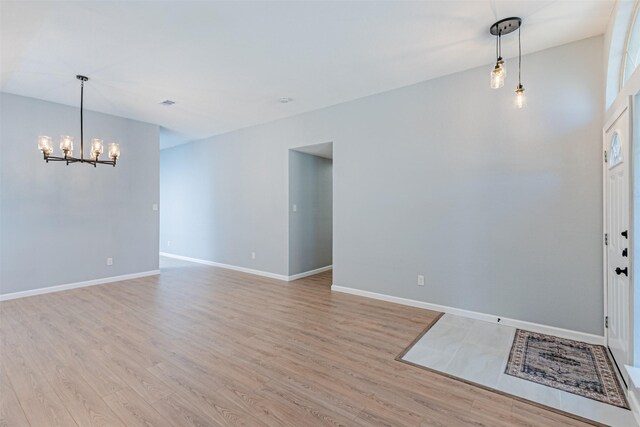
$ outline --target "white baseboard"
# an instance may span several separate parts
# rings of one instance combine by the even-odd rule
[[[471,318],[496,323],[540,333],[552,335],[568,339],[576,340],[593,344],[605,345],[605,337],[597,335],[550,326],[488,314],[420,301],[351,288],[336,285],[332,285],[332,291],[346,293],[416,307]]]
[[[300,273],[293,275],[288,276],[287,280],[290,281],[296,280],[317,274],[323,272],[327,271],[332,269],[332,265],[327,266],[316,269]]]
[[[273,273],[260,270],[243,267],[195,258],[170,253],[160,252],[159,255],[180,260],[202,264],[210,266],[228,269],[275,279],[286,281],[291,281],[317,274],[332,269],[332,265],[327,266],[290,276]]]
[[[163,252],[160,252],[160,255],[163,256],[176,259],[217,267],[233,270],[275,279],[287,281],[289,276],[254,269],[232,265],[220,263],[212,261],[188,257],[180,255]]]
[[[4,294],[0,294],[0,301],[4,301],[31,296],[79,288],[115,282],[127,280],[160,274],[160,270],[154,270],[143,272],[123,275],[97,279],[85,281],[42,288],[18,292]]]

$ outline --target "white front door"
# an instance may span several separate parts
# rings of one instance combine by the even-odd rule
[[[604,147],[606,151],[607,162],[605,166],[605,206],[607,242],[606,284],[608,325],[607,332],[607,344],[628,385],[628,380],[624,365],[630,364],[630,312],[631,306],[629,249],[631,234],[629,228],[629,166],[630,162],[629,153],[629,108],[625,108],[619,116],[608,126],[604,130]]]

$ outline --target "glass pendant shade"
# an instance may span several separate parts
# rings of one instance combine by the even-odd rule
[[[108,154],[110,158],[115,159],[117,159],[120,155],[120,153],[119,144],[115,143],[111,143],[109,146]]]
[[[73,149],[73,138],[69,136],[66,136],[62,135],[60,141],[60,148],[63,152],[63,153],[67,152],[69,156]]]
[[[516,93],[515,102],[515,107],[519,109],[525,108],[526,104],[526,98],[524,92],[524,87],[520,84],[517,88],[515,92]]]
[[[504,79],[506,71],[498,62],[495,66],[491,73],[491,88],[496,89],[500,88],[504,86]]]
[[[50,137],[46,136],[40,136],[38,139],[38,149],[46,156],[48,156],[52,154],[53,150],[53,145],[52,140]]]
[[[91,153],[91,158],[96,159],[100,156],[99,155],[103,153],[104,149],[103,140],[95,138],[91,140],[91,148],[90,155]]]
[[[502,57],[498,57],[497,61],[495,66],[491,72],[491,88],[496,89],[500,88],[504,86],[504,82],[506,75],[506,68]]]

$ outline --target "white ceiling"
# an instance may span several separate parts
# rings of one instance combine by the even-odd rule
[[[167,146],[305,112],[492,62],[494,56],[494,41],[487,28],[496,19],[512,16],[523,16],[523,52],[531,52],[604,33],[614,0],[498,1],[485,0],[404,2],[388,1],[209,2],[205,1],[42,2],[0,1],[0,91],[78,106],[79,90],[75,74],[85,74],[91,78],[85,92],[85,107],[90,109],[158,124],[165,128],[163,146]],[[516,37],[506,38],[503,45],[508,58],[517,54]],[[177,102],[171,108],[157,104],[166,98]],[[279,97],[292,97],[294,101],[286,104],[278,103]]]

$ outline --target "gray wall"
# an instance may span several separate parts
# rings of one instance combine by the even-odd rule
[[[159,223],[158,212],[151,209],[159,197],[159,130],[157,126],[85,110],[85,135],[88,139],[99,136],[107,142],[120,142],[122,156],[116,167],[103,166],[95,168],[82,164],[45,163],[37,147],[37,137],[42,134],[53,136],[57,155],[59,135],[66,134],[75,136],[74,154],[79,154],[79,109],[68,106],[2,93],[0,97],[0,146],[3,153],[0,163],[1,206],[0,210],[1,240],[0,293],[9,293],[158,269],[158,241]],[[113,257],[113,266],[105,265],[107,257]]]
[[[289,276],[332,265],[332,160],[296,151],[290,149],[289,154]],[[293,205],[297,207],[293,212]]]
[[[526,110],[512,108],[517,62],[509,60],[506,87],[498,91],[489,89],[489,65],[327,108],[161,151],[161,248],[169,252],[286,275],[288,258],[287,150],[296,146],[333,141],[334,219],[334,284],[597,334],[603,333],[601,132],[604,78],[602,37],[595,37],[523,57],[523,81],[529,101]],[[426,286],[416,287],[417,274],[425,274]],[[249,258],[253,249],[257,259]]]

